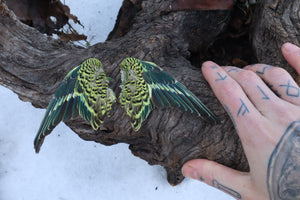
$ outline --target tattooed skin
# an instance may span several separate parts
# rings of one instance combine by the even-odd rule
[[[217,72],[217,75],[221,78],[219,78],[214,81],[222,81],[226,79],[227,77],[227,75],[223,76],[222,76],[220,72]]]
[[[237,68],[232,68],[227,71],[228,72],[233,72],[234,71],[235,72],[239,72],[241,70]]]
[[[242,198],[241,194],[234,190],[226,186],[225,186],[219,182],[215,179],[213,179],[212,182],[212,186],[213,186],[218,189],[224,192],[225,192],[230,195],[236,198],[237,199],[242,199]]]
[[[295,121],[289,126],[277,145],[274,150],[270,158],[268,166],[267,182],[268,186],[268,190],[271,200],[278,200],[276,199],[285,200],[293,200],[300,199],[300,121]]]
[[[263,71],[257,71],[255,72],[261,75],[265,75],[264,74],[266,70],[266,69],[274,67],[270,65],[266,65],[262,70]]]
[[[205,180],[201,175],[200,180],[200,181],[204,182]]]
[[[240,115],[244,116],[245,114],[250,113],[249,109],[248,108],[242,99],[240,99],[241,103],[241,105],[238,111],[237,116],[238,117]]]
[[[267,83],[266,84],[275,94],[276,95],[279,97],[281,97],[281,96],[277,90],[274,90],[274,85],[271,85]]]
[[[266,95],[266,94],[261,88],[261,87],[257,85],[258,90],[259,89],[263,96],[262,99],[267,100],[271,99]]]
[[[300,95],[300,91],[299,87],[291,85],[290,80],[289,80],[287,84],[283,84],[278,86],[281,87],[285,87],[286,89],[286,95],[288,96],[295,97],[299,97]]]

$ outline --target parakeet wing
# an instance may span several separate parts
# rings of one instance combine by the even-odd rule
[[[185,111],[196,114],[200,116],[208,116],[212,122],[216,123],[217,119],[213,113],[189,90],[182,84],[175,79],[169,74],[161,69],[160,67],[153,63],[144,61],[141,61],[143,68],[143,76],[148,84],[152,89],[152,99],[155,104],[160,107],[176,106]]]
[[[54,96],[50,102],[47,109],[39,129],[34,141],[34,146],[37,153],[38,153],[45,137],[46,136],[51,133],[51,132],[62,120],[64,121],[69,119],[78,115],[78,111],[76,107],[76,101],[78,101],[78,97],[74,93],[74,88],[77,80],[77,76],[80,65],[68,73],[61,84],[56,91]]]
[[[153,105],[151,99],[151,89],[145,81],[142,75],[143,71],[142,66],[139,60],[135,58],[125,58],[120,65],[122,80],[122,90],[119,99],[122,106],[126,111],[126,113],[130,116],[132,121],[131,124],[135,131],[139,130],[143,121],[146,119],[153,108]]]
[[[97,129],[102,122],[105,115],[108,114],[116,98],[113,91],[108,88],[108,81],[103,69],[101,62],[97,59],[91,58],[85,61],[79,66],[70,71],[56,91],[54,96],[49,105],[34,142],[36,152],[38,152],[46,135],[50,134],[51,132],[60,121],[66,121],[79,115],[91,123],[93,129]]]

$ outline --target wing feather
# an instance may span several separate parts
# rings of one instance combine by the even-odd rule
[[[182,84],[175,79],[169,74],[161,69],[160,67],[153,63],[144,61],[140,61],[143,65],[143,76],[148,84],[151,86],[153,93],[152,99],[156,104],[157,106],[162,107],[166,107],[173,106],[178,107],[183,110],[189,112],[194,113],[200,116],[207,116],[211,121],[215,123],[217,122],[217,118],[195,95]]]
[[[73,94],[76,81],[77,74],[79,67],[80,66],[78,66],[68,73],[61,84],[56,91],[54,96],[50,102],[47,109],[41,124],[34,141],[34,146],[37,153],[38,153],[43,142],[45,137],[55,128],[62,119],[67,120],[69,120],[72,115],[74,117],[75,113],[73,113],[73,109],[68,109],[66,108],[70,106],[72,107],[69,101],[73,99]]]
[[[154,95],[152,95],[156,97],[154,99],[153,97],[154,104],[159,105],[165,105],[165,107],[167,107],[171,106],[170,101],[167,96],[164,95],[162,91],[157,85],[152,85],[154,86],[150,86],[152,87],[152,91]]]
[[[104,117],[110,110],[116,98],[112,91],[107,92],[108,86],[108,82],[101,63],[98,59],[91,58],[86,60],[80,65],[69,72],[64,79],[58,88],[46,111],[46,112],[39,129],[34,141],[34,146],[37,153],[38,153],[45,137],[62,121],[67,121],[80,115],[92,125],[93,129],[97,129],[102,122]]]
[[[116,98],[114,94],[108,87],[108,80],[111,78],[107,78],[100,61],[96,59],[91,58],[82,64],[83,65],[79,72],[78,81],[78,89],[74,92],[80,96],[78,100],[78,106],[80,115],[85,119],[90,122],[92,126],[95,130],[99,128],[100,124],[103,123],[104,117],[109,114],[113,103],[115,102]]]
[[[151,100],[151,89],[145,81],[142,75],[143,71],[141,64],[139,60],[134,58],[127,58],[122,61],[120,65],[121,73],[122,84],[121,86],[122,90],[119,97],[119,101],[121,105],[126,111],[127,115],[131,118],[131,124],[135,131],[139,130],[143,121],[147,118],[153,108],[153,104]]]

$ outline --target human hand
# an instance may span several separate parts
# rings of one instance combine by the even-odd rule
[[[241,141],[250,166],[250,172],[241,172],[227,167],[212,161],[204,159],[197,159],[189,161],[181,168],[184,176],[202,181],[223,191],[238,199],[300,199],[300,88],[290,75],[284,69],[263,64],[257,64],[245,67],[244,69],[233,67],[221,67],[212,62],[208,61],[203,64],[202,69],[203,74],[212,88],[217,97],[224,107],[231,118],[234,124]],[[297,72],[300,76],[300,48],[286,42],[282,47],[282,51],[283,55],[288,62]]]

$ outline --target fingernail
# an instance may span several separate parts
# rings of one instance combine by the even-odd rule
[[[286,52],[291,53],[297,51],[299,51],[299,48],[295,45],[291,43],[288,42],[284,44],[283,47]]]
[[[182,173],[184,176],[185,177],[194,179],[198,179],[199,176],[197,171],[196,168],[192,167],[194,166],[188,165],[184,165],[182,168]]]

